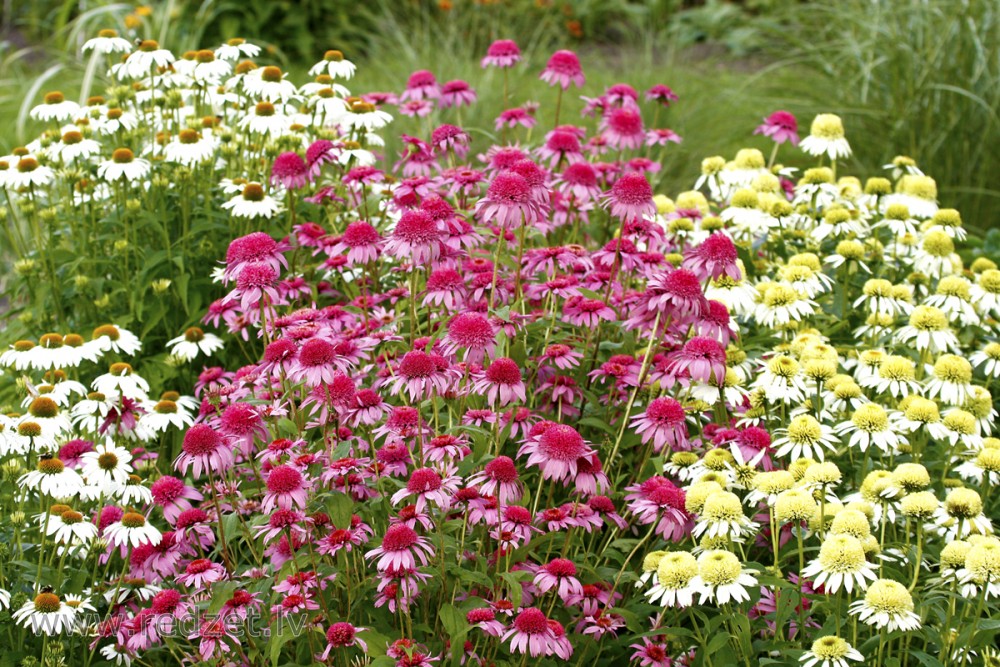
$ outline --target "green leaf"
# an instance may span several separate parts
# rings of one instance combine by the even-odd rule
[[[299,430],[294,421],[286,417],[283,417],[278,420],[278,430],[286,435],[294,436],[299,434]]]
[[[353,501],[346,493],[332,493],[327,499],[325,506],[333,524],[339,528],[349,528],[351,519],[353,512]]]

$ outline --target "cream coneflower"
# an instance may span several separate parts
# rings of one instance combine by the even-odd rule
[[[810,128],[810,135],[801,141],[800,148],[809,155],[816,156],[827,155],[832,161],[841,158],[845,158],[851,155],[851,148],[846,138],[842,120],[839,116],[832,114],[819,114],[814,119]]]
[[[803,667],[849,667],[848,661],[862,662],[865,657],[845,640],[836,636],[829,635],[815,639],[809,651],[805,652],[800,658]]]
[[[792,461],[802,458],[807,458],[823,461],[827,451],[834,451],[838,442],[832,429],[807,413],[796,417],[790,422],[787,429],[780,429],[775,433],[780,436],[773,443],[776,457],[789,457]]]
[[[913,611],[914,605],[911,595],[904,585],[894,581],[885,579],[878,579],[868,589],[864,599],[851,604],[849,613],[857,616],[864,623],[880,629],[886,629],[890,632],[897,630],[910,631],[918,629],[921,625],[920,617]]]
[[[812,579],[815,585],[823,585],[826,593],[835,593],[843,587],[851,594],[856,584],[859,590],[867,589],[869,582],[877,579],[873,565],[865,559],[865,551],[860,540],[850,535],[841,535],[830,535],[824,540],[818,557],[805,567],[800,576],[806,576]]]
[[[696,538],[705,535],[709,537],[726,536],[741,542],[741,538],[754,532],[758,526],[744,515],[741,501],[735,494],[727,491],[719,491],[708,496],[704,504],[692,533]]]
[[[969,360],[955,354],[946,354],[939,357],[932,367],[928,365],[928,371],[932,372],[933,376],[928,382],[926,388],[926,397],[931,398],[939,398],[949,405],[961,405],[974,396],[974,387],[972,383],[973,373],[973,367]]]
[[[698,562],[694,556],[685,551],[663,553],[659,558],[655,572],[655,584],[645,593],[651,603],[658,603],[665,607],[686,608],[692,605],[696,590],[692,583],[699,571]]]
[[[900,414],[894,411],[888,411],[876,403],[868,403],[858,408],[847,421],[840,423],[835,430],[837,434],[843,436],[850,435],[848,447],[859,447],[863,453],[872,445],[879,449],[882,453],[887,454],[895,450],[901,442],[901,438],[896,431]]]
[[[941,310],[932,306],[922,305],[916,307],[910,316],[908,325],[899,329],[896,334],[896,341],[900,343],[912,343],[918,352],[926,352],[937,353],[958,351],[959,347],[958,339],[950,327],[948,318]]]
[[[708,601],[722,605],[731,602],[744,602],[750,599],[747,587],[757,586],[758,582],[750,570],[744,569],[740,560],[735,554],[722,550],[710,550],[703,553],[698,559],[698,574],[691,580],[691,584],[699,593],[699,602],[703,604]]]

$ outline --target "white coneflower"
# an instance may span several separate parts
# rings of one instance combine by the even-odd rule
[[[345,59],[343,53],[338,50],[329,50],[325,52],[323,60],[319,61],[310,68],[308,72],[310,76],[317,76],[321,74],[326,74],[334,78],[349,79],[354,76],[356,68],[354,64],[350,61]]]
[[[696,590],[692,583],[693,579],[698,575],[699,567],[698,562],[693,555],[685,551],[663,553],[659,558],[655,572],[655,584],[645,593],[650,602],[654,604],[658,603],[665,607],[686,608],[692,605]]]
[[[938,212],[937,195],[937,185],[933,178],[923,175],[908,174],[901,177],[897,185],[897,191],[886,196],[883,200],[883,206],[887,207],[897,204],[905,205],[913,216],[922,219],[932,218]]]
[[[800,264],[789,264],[777,270],[780,283],[788,286],[811,299],[830,291],[831,283],[828,276],[822,272],[818,272],[811,267]]]
[[[838,425],[835,430],[841,436],[851,435],[848,446],[860,448],[863,453],[873,445],[883,453],[888,454],[895,451],[902,440],[896,431],[898,427],[899,413],[894,411],[888,411],[876,403],[868,403],[855,410],[850,419]]]
[[[775,434],[780,436],[774,441],[775,455],[779,457],[789,456],[792,461],[802,458],[809,458],[824,462],[827,451],[834,451],[838,442],[831,428],[820,422],[810,415],[804,414],[793,418],[787,429],[779,429]]]
[[[862,662],[865,657],[845,640],[836,636],[828,635],[817,639],[812,644],[810,650],[805,652],[799,659],[804,667],[849,667],[848,661]]]
[[[719,301],[727,306],[731,313],[737,317],[747,317],[753,313],[756,308],[756,301],[759,294],[755,287],[746,280],[736,281],[726,276],[722,276],[713,280],[705,290],[705,295],[707,299]]]
[[[222,349],[224,344],[221,338],[211,333],[205,333],[200,327],[190,327],[182,335],[167,342],[168,349],[176,357],[186,362],[194,359],[200,352],[207,356],[211,356],[216,351]]]
[[[169,50],[161,49],[155,40],[145,40],[140,43],[138,50],[129,55],[121,67],[117,69],[117,74],[131,79],[147,79],[154,74],[156,69],[167,66],[174,62],[175,57]]]
[[[195,55],[195,65],[190,75],[194,81],[205,86],[214,86],[219,84],[225,77],[229,76],[232,70],[231,64],[227,61],[221,59],[217,59],[213,51],[205,49],[198,51]]]
[[[92,50],[101,55],[108,55],[116,53],[129,53],[134,46],[130,40],[120,37],[116,31],[111,29],[104,29],[99,31],[97,36],[86,41],[81,49],[85,53]]]
[[[943,312],[953,321],[957,321],[963,326],[979,325],[980,317],[971,301],[971,290],[972,284],[964,278],[959,276],[945,276],[939,282],[935,293],[926,298],[924,304],[938,308]]]
[[[71,410],[71,420],[75,428],[86,433],[96,433],[112,408],[118,404],[118,392],[109,397],[99,392],[90,392],[86,398],[76,403]]]
[[[52,154],[65,164],[71,163],[77,160],[86,160],[100,153],[101,145],[93,139],[85,138],[81,132],[71,125],[63,134],[60,141],[51,147]]]
[[[842,208],[831,208],[826,211],[818,225],[812,230],[811,235],[816,240],[821,242],[830,237],[835,239],[847,237],[849,238],[858,237],[865,238],[868,234],[868,226],[861,217],[857,217],[849,210]]]
[[[98,529],[95,524],[85,519],[82,513],[69,509],[59,515],[59,521],[49,521],[47,528],[47,535],[53,537],[55,542],[65,545],[77,543],[87,544],[98,535]]]
[[[778,283],[770,283],[762,288],[761,299],[754,312],[754,317],[758,323],[771,328],[780,328],[794,321],[806,320],[816,312],[817,304],[798,291],[786,285]]]
[[[334,89],[327,87],[318,90],[314,96],[310,98],[308,103],[310,107],[314,109],[316,116],[326,124],[334,125],[341,123],[348,113],[349,109],[347,102],[343,99],[335,95]]]
[[[242,129],[247,129],[251,132],[267,136],[276,137],[285,133],[291,125],[292,121],[283,109],[279,109],[271,101],[263,101],[256,104],[252,112],[245,115],[240,119],[238,126]]]
[[[8,169],[7,182],[7,187],[15,190],[23,188],[44,187],[50,184],[55,178],[55,172],[49,167],[40,163],[38,157],[29,154],[19,158],[13,169]]]
[[[354,129],[362,129],[367,132],[372,132],[382,128],[389,124],[393,119],[390,114],[377,108],[372,104],[365,102],[357,102],[350,108],[350,113],[345,116],[344,121]]]
[[[898,330],[895,337],[896,341],[900,343],[912,343],[916,348],[918,352],[926,352],[937,353],[953,351],[958,351],[959,345],[957,337],[950,327],[948,318],[941,310],[932,306],[922,305],[916,307],[911,314],[907,325]]]
[[[842,121],[839,116],[832,114],[819,114],[814,119],[810,128],[810,135],[801,141],[800,148],[809,155],[816,156],[827,155],[832,161],[841,158],[845,158],[851,155],[851,148],[846,138]]]
[[[18,484],[26,488],[37,491],[54,498],[69,498],[77,495],[83,484],[83,480],[76,471],[66,468],[61,460],[55,457],[44,455],[39,460],[35,470],[25,474],[18,480]]]
[[[731,552],[720,550],[711,550],[703,553],[698,559],[698,574],[692,579],[691,584],[699,593],[701,605],[710,600],[717,604],[727,604],[731,602],[744,602],[750,599],[747,587],[757,586],[757,580],[750,570],[744,569],[738,557]]]
[[[866,273],[871,274],[871,270],[864,261],[866,252],[864,244],[858,241],[852,240],[846,240],[838,243],[833,254],[828,256],[823,260],[826,264],[836,269],[845,266],[852,268],[857,267],[861,269]]]
[[[941,422],[939,407],[935,401],[918,396],[911,396],[901,402],[899,406],[903,413],[898,423],[899,428],[906,433],[913,433],[923,428],[934,440],[942,440],[947,438],[947,430]]]
[[[946,538],[951,539],[963,539],[970,535],[992,534],[993,530],[991,520],[983,514],[983,503],[980,494],[973,489],[963,488],[957,488],[951,490],[947,495],[943,504],[939,507],[934,516],[935,522]]]
[[[741,405],[748,393],[743,387],[744,379],[738,371],[727,367],[725,377],[720,386],[703,383],[695,383],[691,388],[692,396],[710,405],[716,405],[721,399],[732,405]]]
[[[868,588],[864,599],[851,604],[849,613],[857,616],[864,623],[880,629],[886,629],[890,632],[897,630],[910,631],[918,629],[921,625],[920,617],[913,612],[914,606],[912,598],[905,586],[892,580],[878,579]]]
[[[984,387],[977,385],[973,386],[973,395],[964,403],[963,408],[974,416],[978,423],[978,431],[987,434],[993,433],[994,427],[1000,414],[993,406],[993,395]]]
[[[118,148],[113,153],[111,158],[101,162],[97,170],[98,177],[111,181],[125,180],[131,183],[146,177],[150,170],[150,162],[142,158],[136,158],[131,150],[127,148]]]
[[[132,470],[130,463],[132,459],[131,451],[117,446],[110,440],[96,445],[94,450],[81,454],[81,473],[89,485],[96,485],[105,493],[109,495],[117,493],[127,482]]]
[[[1000,484],[1000,448],[986,447],[974,453],[974,457],[957,466],[956,471],[963,479],[981,484],[985,481],[994,486]]]
[[[863,393],[861,388],[849,375],[838,375],[826,383],[826,390],[823,394],[823,404],[833,413],[852,412],[870,400]]]
[[[223,203],[221,207],[230,211],[234,217],[251,218],[262,218],[269,219],[275,216],[281,209],[281,205],[273,198],[265,192],[262,184],[253,182],[246,184],[243,188],[242,193]]]
[[[973,373],[972,364],[965,358],[952,354],[944,354],[938,358],[932,366],[927,365],[927,371],[933,374],[926,386],[926,395],[929,399],[938,397],[947,404],[954,405],[961,405],[974,396]]]
[[[753,384],[752,388],[762,390],[768,401],[776,402],[795,403],[801,402],[805,397],[806,387],[800,364],[790,356],[784,355],[778,355],[768,361],[763,370]]]
[[[44,122],[56,121],[60,122],[64,122],[73,118],[78,112],[80,107],[77,103],[65,99],[65,96],[60,91],[54,91],[46,94],[44,98],[43,103],[34,107],[30,110],[29,114],[32,119]]]
[[[232,61],[236,61],[242,58],[254,58],[258,56],[261,51],[260,47],[248,42],[244,39],[240,38],[234,38],[219,46],[215,51],[215,56],[221,60]]]
[[[277,66],[268,66],[253,70],[243,77],[242,82],[245,91],[252,97],[272,102],[286,102],[297,95],[297,88],[293,83],[285,78],[285,74]]]
[[[850,535],[828,535],[821,546],[819,556],[805,567],[800,576],[808,576],[817,585],[823,585],[825,593],[835,593],[844,587],[851,594],[855,586],[860,590],[866,589],[871,581],[877,579],[873,565],[866,560],[864,547],[859,539]]]
[[[941,439],[946,441],[953,447],[961,444],[970,449],[978,450],[982,445],[983,439],[980,433],[980,426],[974,415],[964,409],[954,408],[945,412],[941,423],[945,430],[945,437]]]
[[[914,255],[914,269],[932,278],[937,278],[960,271],[961,265],[961,260],[955,251],[954,242],[947,234],[939,230],[930,230],[924,236]]]
[[[213,136],[204,136],[195,130],[184,129],[164,147],[164,159],[168,162],[173,162],[186,165],[197,165],[210,159],[215,155],[216,141]]]
[[[162,537],[160,531],[146,521],[145,517],[137,512],[128,511],[124,513],[120,520],[111,524],[105,528],[103,536],[111,546],[116,547],[126,544],[136,547],[144,543],[155,545],[159,543]]]
[[[148,412],[140,417],[139,423],[145,429],[153,433],[164,433],[172,427],[182,430],[193,424],[194,416],[175,401],[162,399],[154,404],[144,406]]]
[[[120,394],[132,399],[143,401],[147,399],[149,388],[148,382],[143,378],[135,373],[131,365],[123,362],[117,362],[110,365],[108,372],[95,378],[91,385],[93,390],[107,396]]]
[[[23,606],[12,613],[13,620],[21,627],[30,628],[33,633],[53,636],[71,632],[74,628],[74,612],[54,593],[47,591],[43,591],[32,600],[26,601]]]
[[[135,129],[139,123],[138,117],[134,114],[119,108],[112,108],[107,110],[103,118],[98,121],[95,125],[96,132],[103,135],[114,135],[120,132],[128,132]]]

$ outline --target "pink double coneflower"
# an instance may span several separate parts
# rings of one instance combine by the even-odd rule
[[[679,100],[677,94],[669,87],[663,84],[656,84],[646,91],[645,96],[646,101],[654,101],[667,107],[671,102]]]
[[[442,84],[440,91],[440,106],[443,108],[469,106],[476,102],[477,98],[477,94],[465,80],[452,80]]]
[[[283,152],[276,157],[272,165],[270,179],[271,185],[279,185],[288,190],[296,190],[305,186],[310,180],[310,173],[309,164],[296,152]]]
[[[498,497],[502,503],[518,502],[523,494],[523,486],[520,480],[517,468],[513,460],[506,456],[498,456],[487,464],[483,470],[472,475],[467,480],[468,484],[478,486],[481,494],[494,495]]]
[[[671,362],[669,367],[673,373],[684,373],[693,380],[715,386],[721,386],[725,379],[727,370],[725,348],[715,339],[700,336],[696,336],[687,341],[682,349],[670,354]]]
[[[485,356],[494,352],[496,341],[496,331],[486,316],[475,312],[459,313],[449,321],[447,328],[447,334],[441,349],[447,354],[454,355],[464,348],[465,352],[464,359],[468,362],[481,363]]]
[[[559,481],[570,480],[576,477],[578,470],[578,463],[581,458],[591,455],[593,451],[576,429],[569,425],[540,422],[533,430],[534,434],[529,434],[527,441],[518,451],[518,456],[528,455],[527,466],[537,466],[541,469],[543,479],[550,479]]]
[[[440,97],[441,93],[440,87],[434,74],[427,70],[419,70],[412,73],[407,81],[406,88],[400,97],[401,101],[413,100],[436,99]]]
[[[605,194],[605,206],[609,206],[612,215],[621,219],[626,222],[646,216],[654,216],[656,212],[656,207],[653,201],[653,191],[647,179],[643,174],[635,172],[629,172],[617,179],[610,190]]]
[[[646,138],[646,134],[644,130],[641,115],[638,108],[626,106],[610,110],[602,120],[602,133],[610,146],[618,150],[635,150],[642,146]]]
[[[603,301],[599,299],[589,299],[581,296],[577,296],[566,300],[563,311],[564,321],[572,325],[595,329],[603,321],[613,321],[617,319],[615,312]]]
[[[195,424],[185,433],[182,445],[182,451],[175,461],[175,468],[184,475],[191,467],[193,476],[196,480],[205,472],[220,474],[232,468],[235,462],[232,446],[214,429],[204,424]]]
[[[678,542],[689,536],[694,526],[694,521],[686,509],[686,497],[684,491],[662,476],[654,476],[639,484],[627,487],[625,499],[629,509],[641,526],[656,523],[655,530],[665,540]]]
[[[432,131],[430,144],[438,155],[442,155],[452,151],[459,159],[464,158],[468,151],[471,139],[468,133],[454,125],[448,124],[444,124],[437,127]]]
[[[519,126],[530,128],[534,127],[537,123],[537,119],[523,107],[513,107],[515,108],[506,109],[499,114],[495,120],[494,125],[496,131],[501,131],[504,127],[511,128]]]
[[[635,415],[632,419],[633,425],[641,436],[643,445],[652,441],[655,452],[660,453],[667,445],[672,450],[688,450],[691,446],[688,439],[688,431],[686,423],[686,414],[682,405],[672,397],[659,397],[650,402],[645,412]]]
[[[780,110],[774,112],[765,118],[763,123],[754,130],[754,134],[760,134],[771,138],[777,145],[788,141],[794,146],[798,146],[799,142],[798,127],[797,120],[794,115],[786,111]]]
[[[369,560],[377,557],[376,566],[380,573],[390,569],[416,569],[418,559],[421,565],[425,565],[435,552],[427,539],[418,535],[413,529],[403,524],[395,524],[388,527],[380,546],[366,553],[365,558]]]
[[[243,269],[249,265],[261,263],[269,265],[276,273],[289,266],[283,252],[288,249],[287,244],[276,241],[269,235],[263,232],[255,232],[237,238],[230,242],[226,254],[226,266],[222,276],[225,282],[236,280]]]
[[[512,67],[518,63],[521,59],[521,52],[517,44],[513,40],[505,39],[495,40],[488,48],[486,56],[480,61],[483,68],[490,67],[507,68]]]
[[[265,481],[267,490],[261,503],[261,510],[266,513],[278,508],[287,510],[296,508],[302,509],[306,507],[310,483],[298,469],[289,465],[279,465],[272,469],[267,474]]]
[[[317,660],[325,663],[329,656],[331,651],[335,649],[341,649],[353,646],[359,648],[362,652],[367,653],[368,647],[365,641],[358,637],[358,632],[362,632],[367,629],[363,627],[356,627],[348,622],[338,622],[330,625],[326,633],[327,646],[323,653],[317,656]]]
[[[415,265],[428,265],[441,255],[443,247],[443,235],[439,223],[428,213],[418,210],[407,210],[402,214],[384,248],[387,255],[402,261],[408,261]]]
[[[577,568],[573,562],[565,558],[556,558],[539,568],[532,581],[542,594],[554,589],[561,600],[566,601],[573,595],[578,595],[582,593],[582,586],[577,577]]]
[[[202,558],[191,561],[185,568],[184,572],[177,576],[177,582],[183,585],[198,589],[204,588],[208,585],[226,578],[227,574],[225,569],[222,565],[214,563],[207,559]]]
[[[192,507],[192,500],[197,502],[203,500],[203,495],[193,488],[188,486],[181,480],[173,476],[165,475],[158,479],[149,487],[154,503],[162,508],[164,518],[168,523],[173,524],[182,512]]]
[[[411,350],[405,354],[396,367],[394,376],[390,383],[390,391],[394,396],[404,392],[409,395],[412,401],[418,401],[429,397],[433,394],[442,395],[449,391],[455,379],[454,374],[450,369],[448,361],[439,355],[427,353],[419,350]]]
[[[382,420],[384,416],[390,412],[392,408],[384,402],[378,392],[370,388],[362,388],[357,391],[345,410],[346,421],[352,428],[361,425],[371,426]]]
[[[531,185],[525,177],[517,173],[506,171],[496,175],[488,188],[486,196],[476,203],[475,210],[483,224],[496,224],[502,228],[517,227],[523,224],[531,224],[541,217],[540,209],[533,193]]]
[[[682,137],[677,134],[672,130],[664,128],[656,128],[646,131],[645,146],[649,147],[656,146],[665,146],[669,143],[674,143],[679,144],[683,141]]]
[[[685,251],[682,265],[684,269],[691,271],[702,280],[710,279],[717,280],[722,277],[727,277],[735,281],[741,281],[743,277],[742,271],[739,266],[737,250],[732,240],[725,232],[720,231],[714,233],[699,244]]]
[[[437,471],[431,468],[418,468],[411,473],[406,486],[395,493],[391,499],[394,504],[398,504],[405,499],[415,497],[415,508],[417,512],[422,511],[427,504],[431,503],[439,508],[446,508],[450,506],[452,496],[457,490],[458,478],[450,474],[444,477]]]
[[[297,382],[302,382],[311,387],[332,383],[338,373],[342,373],[348,369],[346,361],[337,351],[336,346],[328,340],[315,338],[305,342],[300,349],[291,371],[291,379]]]
[[[488,402],[492,405],[506,405],[516,401],[527,402],[526,389],[520,368],[516,362],[510,358],[502,357],[495,360],[477,377],[472,390],[481,395],[486,395]]]
[[[522,654],[528,654],[533,658],[552,655],[556,652],[557,638],[550,625],[549,620],[541,610],[530,606],[518,613],[511,626],[502,637],[502,642],[510,641],[510,651]]]
[[[537,150],[540,158],[547,161],[550,167],[554,168],[565,162],[570,164],[578,162],[584,159],[579,138],[575,133],[567,130],[556,129],[548,134],[545,144]]]
[[[586,80],[578,57],[574,52],[567,50],[560,50],[553,53],[539,77],[551,86],[559,86],[564,90],[568,89],[571,84],[581,88]]]

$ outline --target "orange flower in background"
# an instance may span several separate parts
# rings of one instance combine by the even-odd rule
[[[153,8],[150,6],[140,6],[136,8],[134,13],[138,16],[144,18],[152,16],[153,12]]]
[[[573,37],[577,39],[583,38],[584,34],[581,22],[577,20],[568,20],[565,25],[568,33]]]
[[[438,0],[437,6],[439,10],[447,12],[452,10],[454,5],[450,0]]]
[[[139,28],[142,24],[142,19],[136,14],[129,14],[124,17],[124,23],[127,29],[133,30]]]

